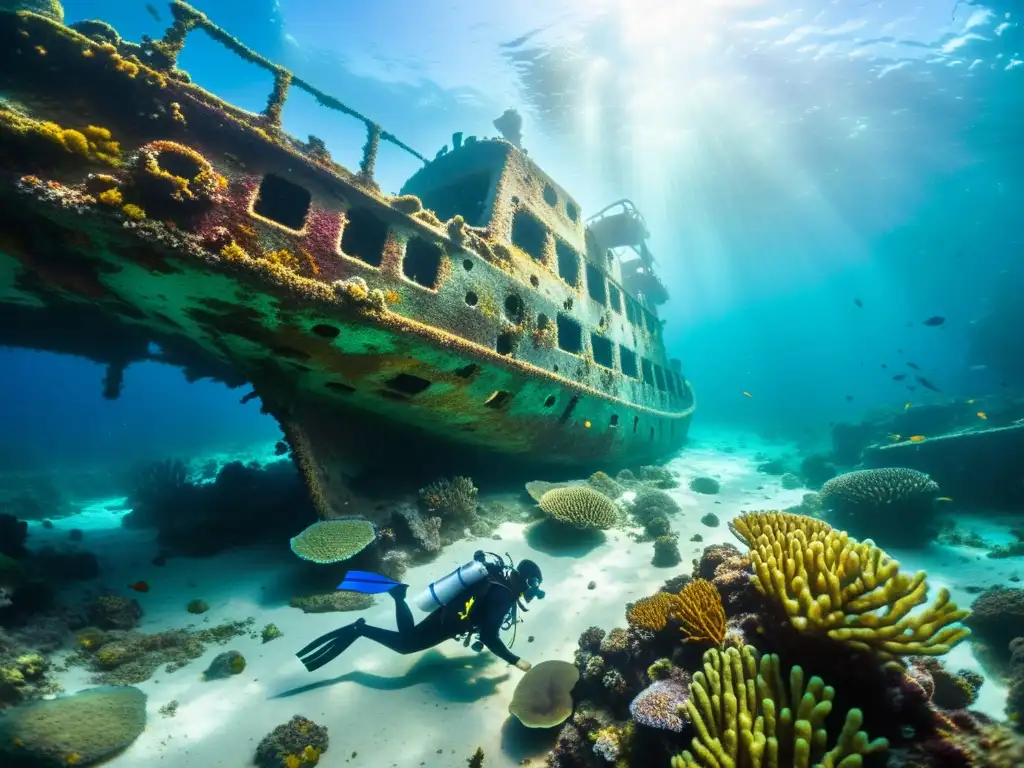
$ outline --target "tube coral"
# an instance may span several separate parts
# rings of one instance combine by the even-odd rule
[[[928,587],[924,571],[911,576],[899,572],[899,564],[870,541],[860,542],[816,519],[779,512],[748,512],[729,524],[733,532],[749,546],[755,584],[759,591],[782,607],[796,631],[826,635],[856,651],[873,653],[883,660],[905,655],[942,655],[969,634],[969,629],[958,624],[970,611],[958,609],[946,589],[940,589],[932,605],[912,616],[911,611],[926,602]]]
[[[852,768],[861,764],[860,756],[888,749],[886,739],[869,740],[867,734],[860,730],[864,715],[857,709],[849,710],[834,747],[827,749],[829,737],[824,723],[831,712],[835,691],[816,676],[806,680],[802,669],[796,665],[790,670],[788,688],[784,681],[779,657],[771,654],[762,656],[751,646],[724,650],[713,649],[704,654],[703,670],[695,673],[685,709],[697,733],[690,746],[693,752],[685,751],[671,760],[672,768],[734,768],[738,766],[807,768],[812,765],[828,768]]]

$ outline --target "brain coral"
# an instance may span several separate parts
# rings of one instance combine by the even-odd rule
[[[291,539],[291,549],[299,558],[322,564],[337,562],[351,558],[375,540],[376,533],[373,525],[367,520],[353,517],[325,520],[316,522]]]
[[[111,686],[87,689],[71,696],[41,701],[13,709],[0,722],[0,758],[11,757],[28,765],[67,765],[86,766],[100,761],[127,747],[140,735],[146,724],[146,694],[137,688],[129,686]]]
[[[886,544],[906,546],[923,545],[936,536],[938,531],[933,510],[933,503],[940,493],[939,486],[926,474],[915,470],[902,468],[879,468],[853,471],[834,477],[822,486],[820,498],[824,508],[831,513],[837,523],[856,536],[883,540]]]
[[[559,725],[569,717],[573,708],[572,690],[579,678],[579,671],[575,664],[557,660],[548,660],[540,663],[531,668],[522,678],[516,688],[508,708],[510,713],[520,720],[527,728],[548,728]]]
[[[542,497],[539,504],[541,509],[554,520],[582,529],[591,528],[605,530],[612,528],[618,520],[618,507],[605,495],[588,487],[568,487],[549,490]]]

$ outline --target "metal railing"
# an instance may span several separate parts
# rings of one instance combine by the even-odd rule
[[[426,165],[427,159],[372,120],[248,47],[214,23],[204,14],[181,0],[172,0],[170,9],[174,20],[159,41],[149,41],[146,45],[153,65],[164,70],[173,69],[184,46],[187,35],[195,29],[202,29],[213,39],[244,59],[271,73],[274,78],[274,85],[262,115],[262,122],[272,130],[281,131],[281,116],[290,87],[295,86],[309,94],[321,105],[361,121],[366,129],[366,142],[363,148],[358,175],[369,181],[373,180],[377,154],[382,140],[390,143],[415,157]]]

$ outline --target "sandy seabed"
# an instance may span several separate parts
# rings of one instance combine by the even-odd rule
[[[204,656],[172,674],[161,670],[139,687],[148,694],[148,725],[138,741],[107,765],[124,768],[161,765],[202,768],[251,766],[256,745],[271,730],[298,713],[329,729],[330,745],[319,766],[457,768],[480,746],[488,768],[542,764],[557,731],[527,731],[508,715],[507,707],[521,672],[488,653],[477,653],[454,641],[423,653],[402,657],[361,639],[337,660],[314,673],[307,673],[293,653],[314,638],[362,615],[371,624],[394,628],[393,602],[386,594],[362,613],[305,614],[286,605],[291,572],[288,547],[238,549],[205,559],[171,558],[163,568],[152,565],[156,532],[124,530],[108,502],[55,522],[52,531],[31,523],[32,544],[66,539],[68,528],[82,528],[86,547],[101,559],[101,583],[118,591],[141,579],[151,584],[151,592],[134,595],[146,610],[140,630],[153,633],[192,623],[199,627],[254,617],[256,634],[267,623],[275,623],[285,636],[267,643],[242,635],[224,646],[211,645]],[[625,626],[624,605],[657,590],[667,578],[689,569],[706,545],[729,542],[739,546],[726,523],[743,511],[784,508],[799,503],[806,489],[784,490],[778,478],[756,472],[758,451],[774,456],[793,449],[736,434],[706,434],[668,465],[679,475],[680,487],[669,491],[683,509],[670,521],[680,540],[683,563],[668,570],[651,566],[652,544],[635,542],[623,531],[610,531],[604,542],[584,553],[531,549],[523,525],[506,523],[497,532],[501,539],[468,539],[447,547],[433,563],[410,569],[405,578],[413,592],[471,558],[477,548],[537,561],[545,574],[546,600],[533,602],[518,629],[513,651],[534,663],[550,659],[572,660],[580,633],[589,626]],[[934,546],[920,552],[890,551],[909,570],[926,569],[933,590],[946,585],[959,605],[969,605],[975,596],[964,588],[1002,584],[1017,570],[1015,559],[990,560],[975,550]],[[240,651],[249,663],[242,675],[204,683],[200,675],[215,655],[229,649]],[[974,708],[1001,719],[1007,690],[999,681],[987,679]],[[981,670],[968,643],[962,643],[944,658],[949,667]],[[702,474],[717,478],[722,486],[718,495],[700,495],[688,490],[689,480]],[[58,678],[69,693],[89,686],[87,670],[75,666]],[[965,527],[997,542],[1010,536],[972,519]],[[190,618],[184,607],[193,597],[207,601],[210,611]],[[158,710],[175,699],[178,703],[176,716],[162,716]],[[717,528],[703,525],[700,518],[709,512],[721,519]],[[698,532],[704,541],[689,541]]]

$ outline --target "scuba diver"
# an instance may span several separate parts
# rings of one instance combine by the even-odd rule
[[[515,568],[498,555],[477,550],[473,560],[426,587],[414,600],[415,605],[430,614],[417,625],[406,601],[407,585],[376,573],[350,570],[337,589],[373,594],[387,591],[395,600],[397,631],[388,630],[367,624],[363,618],[319,637],[296,654],[308,671],[314,671],[339,656],[359,637],[367,638],[397,653],[407,654],[425,650],[450,639],[462,639],[465,646],[469,646],[475,634],[479,639],[471,645],[478,652],[485,647],[500,658],[523,671],[530,670],[530,663],[511,652],[498,635],[499,631],[517,625],[517,611],[528,611],[523,602],[544,598],[545,594],[540,588],[542,574],[538,565],[530,560],[522,560]]]

